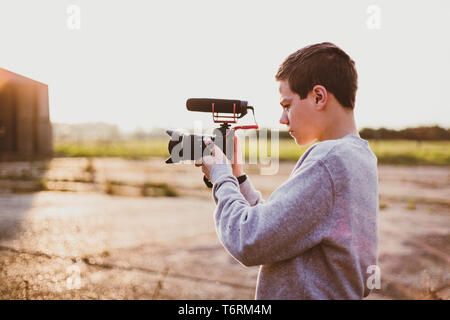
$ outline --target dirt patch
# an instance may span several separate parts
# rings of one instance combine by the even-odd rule
[[[201,170],[191,165],[165,165],[164,159],[134,160],[99,158],[55,158],[51,162],[15,163],[2,163],[0,169],[0,298],[7,299],[253,299],[258,268],[244,268],[226,252],[217,237],[213,219],[214,205],[210,190],[203,184]],[[382,283],[380,290],[374,290],[368,299],[449,299],[450,205],[450,167],[419,167],[379,166],[380,207],[379,218],[379,261]],[[287,179],[295,163],[281,162],[277,176],[262,176],[254,166],[247,171],[253,184],[266,198]],[[45,191],[36,192],[32,187],[35,181],[44,181]],[[26,193],[12,193],[13,189],[19,187]],[[179,197],[171,197],[169,192],[175,192]]]

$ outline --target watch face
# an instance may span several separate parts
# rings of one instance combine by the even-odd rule
[[[237,178],[240,185],[241,184],[247,179],[247,177],[245,174]]]

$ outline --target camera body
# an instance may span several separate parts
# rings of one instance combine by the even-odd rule
[[[230,161],[233,161],[234,147],[233,139],[234,131],[228,128],[225,132],[222,128],[216,128],[212,135],[185,134],[176,130],[167,130],[166,132],[171,138],[168,145],[170,156],[165,162],[168,163],[178,163],[182,161],[195,161],[201,159],[203,156],[211,155],[211,147],[207,147],[204,141],[207,138],[211,139],[213,143],[221,149]]]

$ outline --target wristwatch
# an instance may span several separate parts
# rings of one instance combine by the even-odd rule
[[[242,174],[244,175],[239,176],[237,179],[239,183],[240,184],[241,184],[246,181],[247,177],[246,174]]]

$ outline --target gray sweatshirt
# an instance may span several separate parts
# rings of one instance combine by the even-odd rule
[[[249,179],[240,185],[232,173],[231,165],[215,164],[210,173],[213,184],[213,198],[217,205],[215,212],[216,231],[223,245],[232,256],[245,266],[260,265],[256,289],[256,299],[360,299],[367,296],[370,291],[365,283],[372,273],[367,270],[370,265],[377,265],[377,229],[378,195],[377,159],[366,141],[352,134],[339,139],[322,141],[311,146],[300,158],[287,181],[277,188],[265,202],[261,197],[261,193],[254,189]]]

